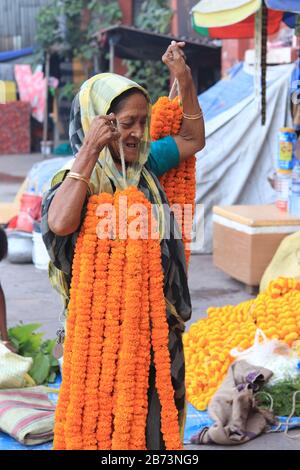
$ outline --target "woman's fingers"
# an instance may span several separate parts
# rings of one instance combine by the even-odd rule
[[[171,46],[177,46],[181,48],[185,47],[185,42],[181,41],[183,42],[177,42],[173,40],[171,42]]]
[[[96,116],[93,121],[89,130],[87,138],[98,149],[102,149],[106,145],[113,141],[117,141],[121,136],[117,128],[117,123],[115,115],[112,112],[110,115]]]
[[[186,62],[186,57],[182,49],[185,45],[185,42],[180,42],[172,41],[170,45],[168,47],[162,59],[165,64],[167,60],[167,62],[170,61],[178,60],[182,57]]]

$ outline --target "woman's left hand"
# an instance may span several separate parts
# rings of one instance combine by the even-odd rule
[[[175,78],[179,79],[185,75],[190,72],[190,67],[186,63],[186,58],[184,53],[182,49],[184,48],[186,42],[180,42],[172,41],[170,45],[167,49],[165,53],[162,57],[162,61],[166,64],[169,69],[171,74],[173,74]]]

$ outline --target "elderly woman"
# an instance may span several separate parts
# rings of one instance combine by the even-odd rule
[[[42,222],[43,238],[51,258],[50,275],[52,282],[60,291],[68,302],[68,290],[71,278],[71,268],[75,244],[85,214],[87,195],[94,193],[98,194],[100,190],[112,193],[117,189],[123,189],[120,154],[120,145],[123,147],[126,165],[126,175],[128,184],[137,186],[145,195],[150,202],[163,204],[168,216],[172,219],[165,194],[157,178],[203,148],[205,143],[203,120],[190,70],[185,61],[183,50],[185,44],[172,41],[162,59],[178,82],[182,99],[184,118],[178,135],[161,139],[151,143],[149,135],[150,113],[150,102],[147,92],[139,85],[124,77],[109,73],[97,75],[83,84],[79,93],[75,98],[72,106],[70,128],[70,141],[76,159],[53,177],[51,190],[46,194],[43,203],[43,218]],[[169,346],[175,403],[178,410],[179,424],[183,429],[185,397],[184,374],[184,361],[182,341],[183,323],[191,317],[191,304],[187,281],[183,241],[174,236],[174,226],[171,222],[171,233],[169,238],[163,238],[161,242],[162,265],[165,277],[164,292],[166,299],[166,313],[169,326]],[[160,429],[160,405],[155,386],[155,367],[151,360],[149,379],[148,404],[148,414],[146,430],[147,449],[159,450],[165,448]]]

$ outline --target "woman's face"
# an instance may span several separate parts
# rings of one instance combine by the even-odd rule
[[[120,107],[115,114],[119,124],[121,136],[121,141],[124,151],[126,162],[130,163],[136,161],[139,156],[139,150],[147,121],[149,104],[145,96],[141,93],[137,92],[128,97],[122,102],[120,103]],[[114,142],[110,147],[113,158],[118,164],[120,161],[120,155],[118,142]]]

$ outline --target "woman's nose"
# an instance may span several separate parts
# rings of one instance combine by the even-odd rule
[[[141,139],[144,133],[144,127],[142,125],[138,125],[131,131],[131,135],[136,138],[139,139]]]

